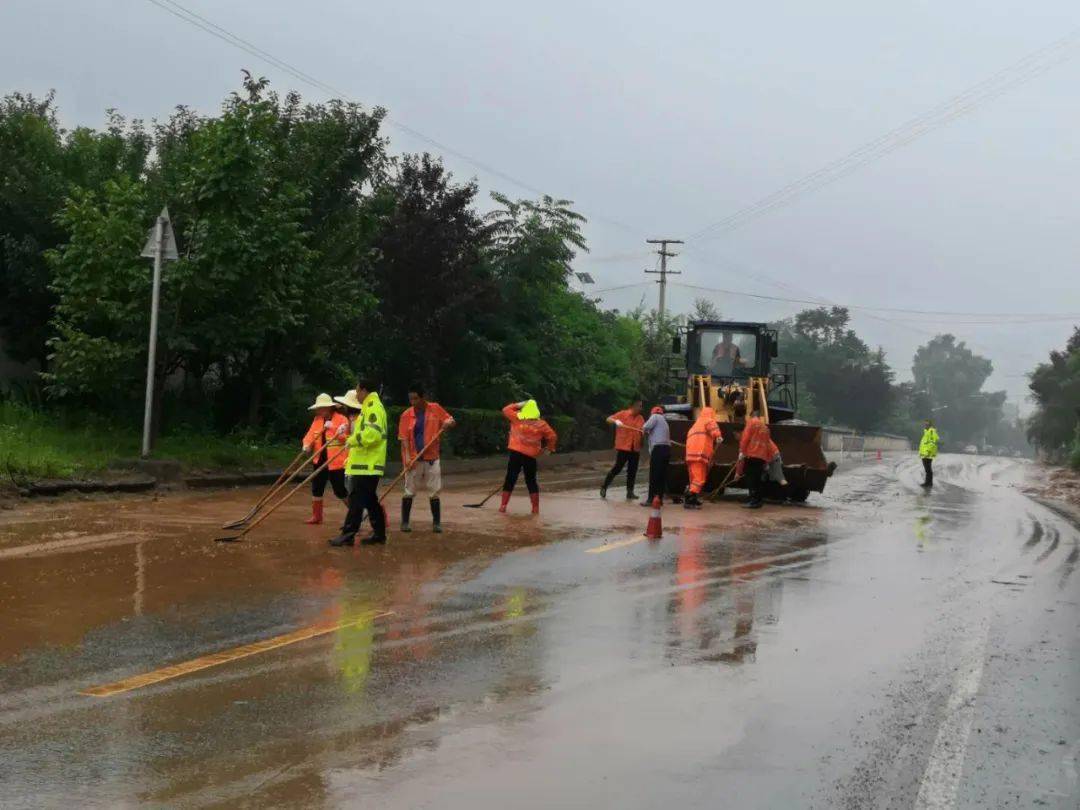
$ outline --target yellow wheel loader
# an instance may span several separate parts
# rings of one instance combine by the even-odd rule
[[[706,492],[728,487],[741,488],[746,485],[733,471],[738,455],[738,442],[748,414],[759,409],[781,454],[787,489],[781,489],[776,481],[766,486],[766,496],[786,497],[799,503],[806,500],[810,492],[821,492],[836,466],[823,456],[821,428],[797,420],[798,384],[795,363],[775,362],[778,352],[778,332],[761,323],[692,321],[673,342],[673,354],[685,357],[685,368],[674,373],[685,385],[682,393],[661,400],[673,439],[682,444],[701,408],[713,407],[725,440],[717,448],[706,486]],[[684,492],[689,481],[682,448],[674,446],[667,481],[667,491],[675,496]]]

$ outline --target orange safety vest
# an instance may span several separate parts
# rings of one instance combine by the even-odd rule
[[[304,437],[302,443],[313,448],[312,453],[320,453],[320,457],[315,460],[316,465],[321,464],[321,452],[325,447],[327,458],[331,459],[327,469],[332,471],[345,469],[348,452],[338,452],[348,438],[348,430],[340,436],[336,435],[339,428],[343,425],[348,426],[350,421],[342,414],[335,412],[327,419],[317,415]]]
[[[744,456],[768,462],[780,451],[772,441],[769,429],[766,423],[760,418],[751,417],[747,419],[740,441],[740,451]]]
[[[438,404],[433,402],[428,402],[425,411],[425,417],[423,435],[423,444],[420,448],[415,446],[414,428],[416,419],[416,407],[409,407],[402,414],[399,421],[398,436],[402,451],[403,463],[407,463],[436,436],[445,424],[452,419],[449,413]],[[433,461],[440,458],[441,438],[434,442],[423,455],[422,460]]]
[[[629,427],[624,428],[616,427],[615,436],[615,450],[635,452],[641,449],[643,436],[641,429],[645,421],[643,416],[639,414],[635,415],[628,408],[614,414],[611,418],[622,422]]]
[[[687,436],[685,457],[687,462],[700,462],[707,463],[711,462],[714,452],[716,443],[722,441],[722,432],[717,423],[714,410],[710,408],[702,408],[699,417],[692,426]]]
[[[544,419],[532,419],[522,420],[518,419],[518,408],[516,404],[510,404],[503,408],[503,414],[510,423],[510,429],[508,445],[509,450],[518,452],[535,459],[545,447],[551,452],[555,451],[557,440],[557,434]]]

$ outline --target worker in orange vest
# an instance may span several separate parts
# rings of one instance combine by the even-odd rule
[[[329,462],[311,481],[312,505],[312,515],[305,523],[315,525],[323,523],[324,507],[323,497],[327,483],[331,484],[334,494],[344,502],[348,496],[345,480],[346,452],[342,451],[349,432],[349,419],[338,411],[332,398],[327,393],[320,393],[309,410],[315,412],[315,416],[302,441],[302,449],[309,454],[318,454],[312,464],[317,468]]]
[[[706,482],[717,444],[723,441],[722,433],[716,419],[715,411],[711,408],[701,408],[697,419],[690,429],[687,436],[685,456],[689,481],[689,486],[683,507],[690,509],[700,508],[702,504],[699,496]]]
[[[763,476],[766,465],[780,452],[772,441],[769,428],[761,415],[760,408],[755,408],[747,420],[740,439],[739,459],[743,464],[749,492],[749,500],[743,505],[748,508],[760,508],[763,504]]]
[[[539,514],[539,488],[537,480],[537,457],[543,452],[554,453],[557,441],[557,434],[541,416],[536,400],[531,399],[507,405],[502,410],[510,425],[508,448],[509,454],[507,470],[502,491],[499,512],[505,513],[519,474],[523,471],[532,506],[532,514]]]
[[[601,498],[606,498],[607,491],[615,477],[626,467],[627,471],[627,500],[633,500],[637,497],[634,489],[642,444],[644,419],[642,415],[643,401],[638,397],[627,408],[608,417],[606,421],[616,426],[615,441],[616,459],[614,465],[607,474],[600,491]]]
[[[401,448],[402,464],[407,467],[422,450],[422,456],[405,475],[403,496],[401,504],[401,532],[411,532],[410,517],[415,494],[421,487],[427,491],[433,522],[433,532],[441,534],[441,503],[440,498],[441,482],[440,439],[435,438],[444,430],[453,427],[456,423],[452,416],[437,403],[425,400],[423,386],[413,385],[408,392],[410,407],[403,412],[399,420],[398,437]]]

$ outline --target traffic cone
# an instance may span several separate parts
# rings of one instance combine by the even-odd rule
[[[882,452],[879,448],[876,455],[877,461],[881,461],[882,459]]]
[[[661,509],[662,503],[660,497],[655,497],[652,503],[650,514],[645,533],[645,537],[649,539],[658,539],[662,538],[662,530]]]

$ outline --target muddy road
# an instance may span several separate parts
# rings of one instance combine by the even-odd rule
[[[694,513],[668,506],[662,541],[641,539],[648,511],[614,497],[598,499],[595,468],[552,472],[539,519],[529,517],[525,494],[515,495],[509,516],[460,508],[495,486],[494,476],[461,479],[444,497],[444,535],[431,534],[422,496],[414,507],[412,535],[393,534],[386,548],[329,549],[341,508],[329,504],[327,526],[307,527],[304,498],[277,514],[242,544],[214,544],[221,522],[244,513],[256,491],[34,504],[0,515],[0,807],[85,806],[468,808],[802,808],[1080,807],[1080,531],[1066,518],[1020,493],[1032,470],[1025,462],[981,457],[942,457],[933,493],[920,490],[918,459],[885,460],[843,470],[808,507],[771,506],[752,514],[731,500]]]

